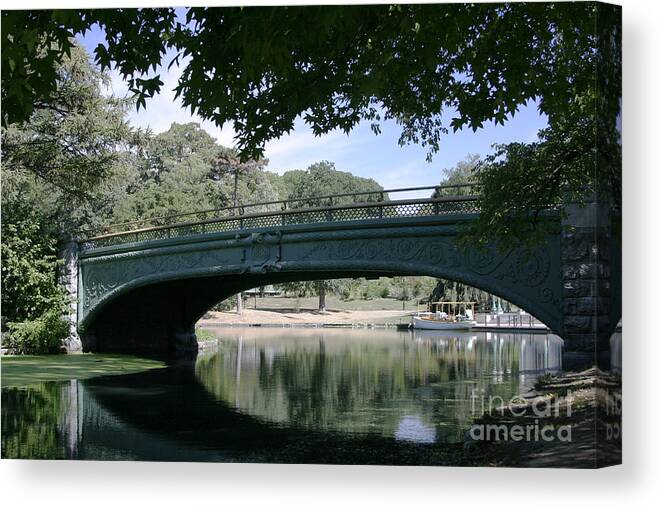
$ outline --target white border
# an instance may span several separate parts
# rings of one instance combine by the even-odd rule
[[[395,507],[458,506],[508,507],[621,506],[648,506],[658,501],[660,406],[655,396],[661,384],[658,373],[661,356],[661,313],[659,296],[661,244],[661,190],[660,171],[661,131],[659,51],[661,47],[658,3],[639,0],[625,0],[624,5],[624,256],[624,466],[595,471],[395,467],[98,462],[2,461],[0,465],[0,499],[5,506],[88,507],[156,506],[160,507],[227,506],[331,506],[335,508],[346,505]],[[93,7],[142,6],[161,6],[170,2],[146,1],[94,2]],[[53,7],[53,2],[24,1],[3,7],[26,8]],[[89,7],[92,2],[57,2],[58,6]],[[221,3],[188,1],[190,5],[216,5]]]

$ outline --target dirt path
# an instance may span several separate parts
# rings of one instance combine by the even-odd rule
[[[315,311],[296,312],[285,310],[264,310],[244,309],[242,314],[238,315],[234,312],[209,312],[198,324],[202,326],[233,325],[243,324],[296,325],[329,324],[363,324],[406,323],[409,319],[409,312],[398,310],[332,310],[322,313]]]

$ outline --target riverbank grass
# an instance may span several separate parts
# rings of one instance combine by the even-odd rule
[[[195,327],[195,334],[198,342],[202,342],[215,340],[219,337],[215,333],[207,329],[199,327]]]
[[[20,386],[49,381],[60,381],[72,379],[85,379],[100,376],[129,374],[146,370],[165,367],[165,362],[127,355],[111,354],[74,354],[65,355],[2,356],[0,360],[0,383],[2,387]]]

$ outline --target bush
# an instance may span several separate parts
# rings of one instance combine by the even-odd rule
[[[9,330],[5,346],[11,348],[16,354],[40,354],[57,353],[61,351],[62,343],[69,333],[68,324],[63,318],[61,308],[58,306],[47,311],[36,319],[17,323],[8,323]]]
[[[217,336],[210,330],[203,328],[199,327],[195,327],[195,334],[198,341],[198,342],[203,341],[207,341],[216,340]]]
[[[53,233],[49,231],[48,220],[25,203],[5,200],[3,195],[2,208],[2,243],[1,247],[2,263],[2,295],[1,300],[3,318],[9,323],[25,323],[37,320],[49,310],[58,306],[62,298],[62,290],[57,281],[57,272],[62,263],[57,257],[57,242]]]
[[[233,296],[215,304],[210,310],[218,312],[227,312],[233,310],[236,306],[236,300],[237,300],[236,296]]]
[[[352,298],[352,288],[350,284],[346,284],[341,288],[339,298],[343,301],[350,301]]]

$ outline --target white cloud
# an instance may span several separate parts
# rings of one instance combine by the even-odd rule
[[[281,173],[293,169],[305,169],[310,165],[321,160],[333,160],[340,154],[353,149],[346,135],[340,131],[336,131],[320,136],[315,136],[308,126],[301,122],[297,122],[294,131],[290,134],[285,135],[278,139],[267,143],[265,149],[265,155],[269,160],[269,170]]]
[[[225,146],[234,146],[235,131],[228,124],[219,129],[213,122],[203,120],[197,115],[192,114],[189,110],[184,108],[180,98],[176,98],[174,89],[177,85],[186,62],[180,62],[179,65],[173,65],[168,71],[166,66],[160,69],[160,77],[163,82],[160,93],[146,102],[146,108],[141,108],[140,111],[133,110],[129,116],[132,124],[138,127],[149,128],[155,133],[160,133],[168,130],[173,122],[180,123],[186,123],[193,122],[198,123],[212,136],[217,139],[218,143]],[[126,96],[128,92],[128,85],[117,71],[111,71],[111,83],[109,92],[120,97]]]
[[[163,82],[160,93],[146,102],[146,107],[138,111],[132,110],[129,115],[131,123],[137,127],[148,128],[157,134],[168,130],[173,122],[180,123],[197,122],[223,146],[234,146],[235,131],[227,124],[220,128],[210,121],[206,121],[184,108],[180,98],[176,98],[174,90],[187,62],[183,61],[168,70],[165,66],[158,71]],[[335,131],[317,138],[303,121],[298,121],[293,132],[266,144],[265,155],[270,161],[268,169],[280,173],[293,169],[303,169],[315,162],[325,159],[333,160],[339,155],[356,148],[355,139],[350,140],[342,131]],[[125,97],[128,93],[128,85],[116,70],[110,72],[111,82],[107,92],[116,96]]]
[[[285,155],[291,152],[309,148],[314,144],[326,144],[331,143],[339,136],[340,132],[333,132],[320,137],[315,137],[311,130],[305,130],[305,127],[297,126],[299,127],[290,134],[287,134],[276,140],[269,141],[265,148],[266,153],[272,157],[276,157]]]

